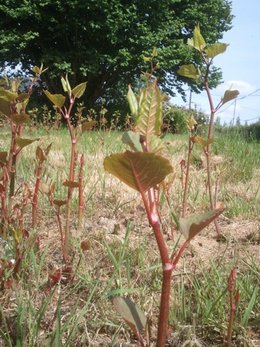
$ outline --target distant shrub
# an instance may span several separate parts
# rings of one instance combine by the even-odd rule
[[[192,109],[188,109],[183,107],[180,107],[175,105],[173,106],[171,105],[167,107],[164,119],[164,125],[165,131],[173,133],[177,133],[177,134],[186,132],[187,130],[187,124],[186,122],[188,117],[192,114],[196,121],[198,126],[201,126],[206,124],[208,120],[208,117],[203,112]]]

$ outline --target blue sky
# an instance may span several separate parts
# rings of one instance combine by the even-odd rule
[[[239,90],[240,94],[235,104],[234,101],[224,105],[222,109],[217,114],[221,119],[221,123],[225,122],[228,124],[238,117],[240,118],[242,125],[246,122],[251,123],[260,119],[260,50],[259,46],[260,42],[260,0],[232,0],[232,13],[236,16],[233,20],[233,28],[225,34],[221,42],[228,43],[229,45],[225,53],[218,56],[214,59],[214,65],[222,69],[224,83],[212,91],[212,95],[216,106],[226,89],[235,89]],[[209,114],[208,100],[204,91],[200,95],[192,94],[192,106],[197,108]],[[173,103],[184,106],[186,104],[178,97],[172,100]],[[203,34],[203,23],[201,23],[201,30]]]

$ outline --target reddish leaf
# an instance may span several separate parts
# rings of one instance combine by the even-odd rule
[[[57,284],[61,279],[62,273],[61,269],[57,269],[55,272],[49,275],[49,281],[50,279],[53,284]]]
[[[83,252],[90,250],[90,248],[91,244],[89,240],[83,240],[81,243],[81,248]]]
[[[223,209],[218,209],[210,211],[198,215],[190,216],[186,218],[180,218],[179,225],[180,225],[180,229],[184,236],[187,240],[191,240],[193,238],[203,229],[207,226],[215,219],[225,210]]]

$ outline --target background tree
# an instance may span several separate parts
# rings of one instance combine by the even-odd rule
[[[30,66],[43,64],[49,67],[48,73],[44,77],[50,91],[58,93],[60,86],[60,74],[69,73],[72,86],[87,80],[88,84],[85,97],[86,106],[91,107],[102,97],[108,101],[108,108],[121,101],[129,83],[134,86],[142,70],[146,69],[143,57],[149,54],[155,46],[158,50],[158,62],[161,68],[158,73],[161,86],[165,91],[172,95],[177,91],[184,94],[183,81],[188,82],[175,74],[180,63],[197,59],[193,51],[183,44],[192,33],[194,26],[200,22],[203,35],[209,44],[222,38],[223,33],[231,28],[231,2],[227,0],[217,0],[213,1],[203,0],[98,0],[1,0],[0,7],[0,61],[3,68],[6,64],[14,66],[20,63],[23,69],[28,70]],[[213,84],[219,83],[221,75],[217,69],[213,74]],[[198,86],[193,85],[193,90],[198,90]]]

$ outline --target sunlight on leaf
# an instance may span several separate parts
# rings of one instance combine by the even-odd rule
[[[23,148],[29,145],[34,142],[39,140],[39,138],[35,139],[29,139],[17,137],[16,141],[17,145],[21,148]]]
[[[222,104],[222,105],[234,99],[239,95],[239,91],[237,90],[226,90],[224,95],[222,99],[221,98]]]
[[[184,65],[180,66],[178,70],[177,71],[178,74],[184,77],[188,78],[197,79],[200,75],[199,71],[195,66],[194,64],[186,64],[188,65]]]
[[[83,82],[72,89],[72,93],[75,98],[79,98],[84,94],[87,84],[87,82]]]
[[[56,107],[61,108],[62,108],[65,102],[65,97],[61,94],[51,94],[49,91],[45,90],[44,91],[44,92],[47,97]]]
[[[127,98],[129,105],[131,113],[135,121],[137,119],[138,115],[138,102],[136,97],[130,85],[129,85],[128,89]]]
[[[149,144],[151,135],[160,135],[161,131],[162,123],[162,100],[163,100],[161,92],[157,85],[155,80],[155,82],[150,84],[148,87],[143,90],[140,102],[138,117],[135,124],[135,128],[140,134],[144,136],[149,146]]]
[[[172,166],[168,160],[160,156],[153,153],[135,152],[127,151],[123,153],[113,154],[105,158],[104,163],[104,169],[118,178],[129,186],[136,190],[140,192],[144,192],[162,182],[166,176],[172,172]]]
[[[206,54],[208,58],[214,58],[216,56],[225,52],[228,46],[228,44],[222,43],[215,43],[215,44],[208,46],[205,50]]]

